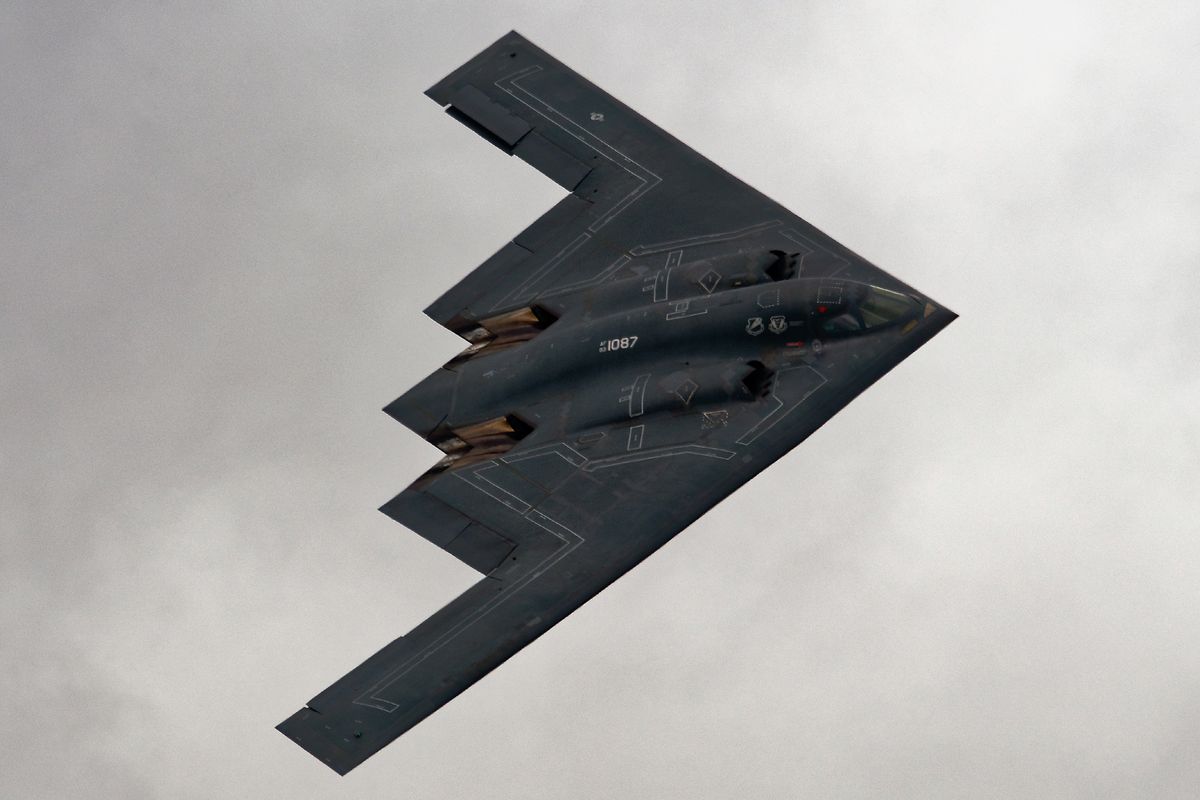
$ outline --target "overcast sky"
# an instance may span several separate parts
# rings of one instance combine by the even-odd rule
[[[1200,782],[1200,99],[1200,14],[1195,3],[1004,2],[555,3],[231,3],[16,2],[0,5],[0,672],[5,679],[0,794],[11,797],[830,798],[1195,798]],[[953,308],[962,317],[813,436],[557,628],[343,779],[272,729],[314,694],[473,583],[473,571],[374,510],[436,460],[433,449],[378,410],[460,348],[419,310],[559,199],[560,188],[448,118],[420,92],[512,27],[701,152],[895,275]]]

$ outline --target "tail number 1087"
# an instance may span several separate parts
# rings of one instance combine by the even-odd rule
[[[601,341],[599,345],[599,352],[602,353],[630,349],[634,347],[638,340],[638,336],[633,335],[629,336],[621,337]]]

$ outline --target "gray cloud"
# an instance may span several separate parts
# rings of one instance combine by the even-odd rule
[[[892,8],[859,3],[712,5],[383,4],[208,6],[11,4],[0,12],[0,363],[2,664],[9,679],[3,791],[14,796],[281,797],[311,796],[524,797],[1191,797],[1200,781],[1200,584],[1197,294],[1197,12],[1184,2],[1147,6],[1055,0],[990,10],[928,2]],[[784,459],[537,643],[342,781],[271,729],[317,690],[464,589],[471,571],[373,511],[435,458],[377,409],[458,349],[419,309],[558,199],[557,187],[448,120],[419,92],[513,26],[755,187],[962,314],[962,319]]]

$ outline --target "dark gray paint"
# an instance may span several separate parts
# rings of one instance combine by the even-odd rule
[[[464,594],[338,681],[278,728],[343,775],[438,708],[625,573],[734,490],[807,437],[853,398],[948,324],[956,315],[871,264],[697,154],[513,32],[499,40],[427,92],[491,143],[531,163],[572,193],[426,310],[431,317],[470,339],[499,315],[532,304],[550,321],[526,340],[504,346],[502,337],[437,371],[388,407],[388,413],[434,442],[456,441],[455,432],[507,414],[522,425],[518,442],[481,455],[462,448],[383,507],[384,511],[486,575]]]

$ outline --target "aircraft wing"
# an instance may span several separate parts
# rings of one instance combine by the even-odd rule
[[[943,323],[927,327],[899,348],[876,354],[872,362],[845,369],[798,364],[776,373],[767,402],[733,407],[726,417],[702,411],[673,418],[673,426],[647,426],[637,417],[600,439],[542,442],[531,436],[501,456],[418,481],[380,509],[485,575],[455,600],[329,687],[279,726],[279,730],[343,775],[491,671],[667,542],[713,506],[804,439],[854,397],[950,321]],[[629,385],[629,392],[670,391],[671,387],[638,386],[635,378]]]
[[[567,196],[427,308],[426,314],[451,328],[538,300],[568,302],[568,294],[604,282],[620,269],[669,257],[672,252],[718,243],[756,238],[804,256],[803,275],[832,275],[873,284],[882,275],[899,290],[908,288],[783,207],[739,180],[512,31],[425,92],[452,115],[499,148],[526,161],[568,190]]]

